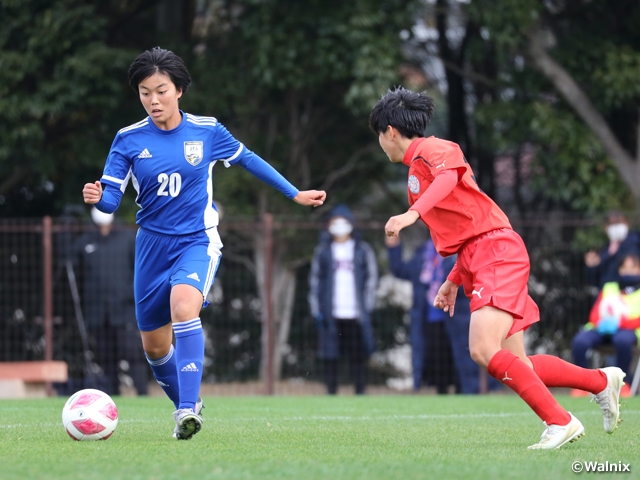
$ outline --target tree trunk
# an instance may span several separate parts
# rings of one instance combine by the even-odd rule
[[[296,282],[295,269],[290,267],[282,261],[282,252],[274,242],[270,253],[272,261],[271,286],[272,326],[271,337],[273,344],[273,356],[269,362],[266,349],[266,313],[262,315],[263,325],[263,350],[260,365],[260,380],[267,381],[267,364],[273,365],[272,376],[274,381],[280,380],[282,372],[282,360],[288,341],[294,305]],[[268,293],[267,252],[264,232],[260,229],[256,229],[254,236],[254,256],[256,268],[256,284],[262,308],[266,309],[269,303],[267,297]]]
[[[626,183],[634,197],[636,208],[640,210],[640,191],[637,187],[640,176],[639,162],[626,151],[617,139],[604,118],[583,91],[566,70],[549,55],[544,46],[545,40],[545,34],[538,28],[529,35],[529,54],[538,70],[549,80],[584,122],[601,141],[606,153],[614,163],[622,179]]]
[[[275,325],[274,340],[275,338],[273,366],[273,375],[274,381],[280,380],[282,376],[282,368],[284,355],[286,355],[294,304],[296,284],[296,278],[295,271],[278,262],[274,267],[275,273],[273,293],[273,305]]]

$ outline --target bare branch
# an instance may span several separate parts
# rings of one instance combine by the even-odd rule
[[[361,157],[366,153],[372,150],[372,145],[368,145],[356,151],[341,168],[332,171],[327,175],[323,184],[319,189],[322,190],[329,190],[335,182],[349,174],[353,171]]]

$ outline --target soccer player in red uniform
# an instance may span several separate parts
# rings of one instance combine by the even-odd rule
[[[478,187],[471,169],[458,144],[433,137],[425,138],[424,132],[434,112],[434,105],[431,97],[399,87],[386,93],[373,107],[369,120],[369,127],[379,135],[379,144],[392,162],[403,163],[409,167],[408,191],[410,207],[407,212],[390,218],[385,227],[386,236],[397,236],[401,230],[421,219],[428,227],[438,252],[443,256],[458,254],[456,265],[438,291],[433,305],[452,315],[459,285],[463,285],[465,293],[471,301],[471,315],[469,341],[471,357],[491,375],[515,391],[546,424],[541,440],[528,449],[555,449],[584,435],[584,427],[578,419],[562,408],[547,387],[575,388],[591,392],[602,409],[605,431],[612,434],[619,421],[619,395],[625,374],[618,368],[584,369],[549,355],[526,356],[523,339],[523,332],[540,318],[538,307],[529,295],[527,285],[530,268],[529,257],[521,237],[513,230],[504,212]]]

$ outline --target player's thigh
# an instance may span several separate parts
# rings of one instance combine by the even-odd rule
[[[170,281],[172,269],[177,257],[175,253],[176,247],[174,237],[149,233],[141,229],[138,234],[136,241],[136,254],[134,284],[134,293],[136,304],[136,318],[140,332],[154,331],[171,322],[170,301],[171,285]]]
[[[170,299],[171,311],[171,316],[172,322],[185,322],[197,318],[203,305],[203,293],[199,290],[191,285],[187,284],[177,284],[172,287]]]
[[[470,300],[470,310],[474,311],[485,306],[491,306],[509,313],[516,318],[525,318],[528,302],[528,290],[527,285],[530,267],[528,253],[520,236],[512,230],[506,229],[500,229],[481,235],[472,246],[463,249],[460,260],[466,273],[465,293]]]
[[[220,262],[222,244],[216,228],[212,228],[202,232],[187,236],[183,239],[181,245],[182,251],[174,266],[171,275],[171,285],[184,284],[190,285],[201,291],[205,298],[212,284]]]

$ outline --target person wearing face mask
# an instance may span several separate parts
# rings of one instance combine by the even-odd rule
[[[350,210],[345,205],[339,205],[331,211],[327,224],[327,230],[321,234],[320,242],[314,252],[309,280],[310,288],[308,299],[312,316],[315,318],[319,333],[319,358],[323,361],[326,387],[329,394],[336,394],[338,386],[338,357],[348,357],[356,395],[362,395],[365,391],[367,370],[366,363],[374,348],[374,341],[371,320],[371,313],[375,307],[378,274],[375,256],[370,245],[360,239],[358,233],[353,230],[354,219]]]
[[[584,368],[588,368],[587,352],[595,347],[605,344],[610,344],[614,346],[616,351],[616,366],[624,371],[627,379],[631,380],[630,370],[633,351],[633,347],[637,344],[640,331],[640,256],[631,253],[623,258],[618,269],[618,281],[605,283],[590,313],[589,321],[573,339],[572,348],[575,363]],[[629,383],[625,383],[621,390],[620,395],[624,397],[631,396]],[[570,395],[575,396],[590,395],[582,390],[573,389]]]
[[[609,239],[609,244],[598,253],[594,249],[585,254],[585,262],[587,269],[587,283],[601,289],[605,283],[617,280],[618,271],[617,273],[618,266],[626,254],[640,254],[640,232],[634,231],[630,231],[628,222],[624,214],[618,211],[612,211],[608,214],[605,226],[605,230]]]
[[[103,213],[94,207],[91,210],[91,217],[96,227],[83,234],[73,243],[71,261],[81,286],[82,310],[88,333],[91,339],[95,362],[100,366],[104,374],[98,381],[100,389],[111,395],[120,395],[119,369],[123,369],[130,376],[139,395],[146,395],[148,391],[148,366],[141,349],[142,345],[136,322],[133,286],[133,279],[135,251],[135,231],[114,228],[114,214]]]

